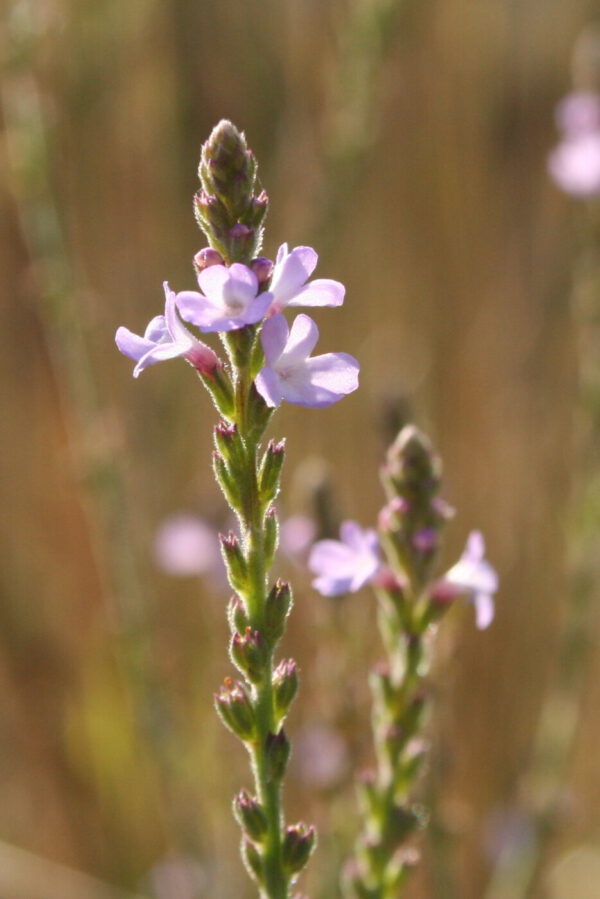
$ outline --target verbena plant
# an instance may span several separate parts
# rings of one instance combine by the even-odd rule
[[[315,829],[303,822],[287,826],[282,810],[282,788],[291,747],[283,725],[299,683],[294,659],[274,660],[292,605],[292,589],[286,581],[271,582],[270,571],[279,539],[275,505],[284,458],[284,440],[264,442],[265,430],[281,401],[314,408],[326,408],[358,388],[359,363],[345,352],[311,356],[319,337],[315,321],[301,312],[289,326],[284,312],[295,307],[341,306],[346,291],[341,283],[327,279],[309,280],[319,259],[312,248],[281,245],[274,263],[260,254],[269,199],[258,183],[256,161],[243,136],[229,121],[215,127],[202,149],[199,171],[201,189],[195,197],[196,218],[209,243],[194,258],[199,290],[175,292],[165,283],[165,312],[151,320],[142,337],[121,326],[115,335],[118,348],[135,361],[134,377],[158,361],[181,357],[191,364],[221,417],[214,429],[213,473],[238,521],[238,531],[219,536],[232,596],[229,606],[230,658],[239,675],[227,678],[215,696],[216,712],[249,752],[254,782],[253,791],[243,790],[234,798],[234,812],[242,830],[242,855],[263,899],[287,899],[315,844]],[[342,541],[322,541],[313,548],[310,563],[317,576],[314,586],[327,595],[351,591],[371,580],[377,592],[387,661],[373,673],[376,768],[362,787],[364,826],[345,878],[347,889],[358,897],[397,897],[415,858],[405,845],[422,817],[412,802],[412,791],[423,754],[418,738],[426,696],[427,646],[434,625],[451,600],[462,593],[475,598],[480,627],[491,621],[495,574],[483,557],[482,536],[472,533],[464,557],[439,582],[432,578],[440,528],[449,509],[437,496],[440,465],[422,434],[409,427],[392,447],[383,471],[388,501],[380,516],[379,531],[387,562],[381,562],[378,536],[349,521],[342,527]],[[217,333],[222,344],[219,353],[200,340],[183,322],[206,334]]]

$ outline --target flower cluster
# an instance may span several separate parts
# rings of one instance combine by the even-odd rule
[[[166,299],[164,316],[153,318],[142,337],[123,327],[117,330],[116,343],[121,352],[135,360],[134,377],[156,362],[177,357],[186,358],[201,374],[212,375],[220,364],[217,355],[189,331],[181,319],[195,326],[204,333],[233,331],[262,323],[261,339],[265,362],[255,378],[256,389],[269,407],[277,407],[283,399],[294,404],[317,408],[330,406],[358,387],[359,363],[347,353],[329,353],[311,356],[320,334],[315,323],[307,314],[298,315],[289,329],[282,312],[288,306],[339,306],[343,302],[345,290],[341,283],[328,279],[308,280],[316,267],[318,255],[311,247],[299,247],[289,250],[287,244],[280,246],[274,266],[261,257],[249,265],[234,263],[228,267],[216,251],[203,255],[203,266],[197,276],[199,291],[183,291],[176,294],[164,285]],[[270,277],[263,281],[255,272],[270,271]]]
[[[315,575],[313,585],[323,596],[334,596],[357,591],[368,582],[388,582],[391,570],[382,562],[379,540],[374,529],[362,529],[356,522],[346,521],[341,524],[340,541],[329,539],[320,541],[313,546],[309,559],[309,566]],[[485,557],[485,541],[480,531],[472,531],[468,537],[465,549],[460,558],[446,573],[429,588],[429,596],[435,604],[446,605],[460,596],[472,602],[475,608],[477,628],[485,629],[492,623],[494,616],[494,595],[498,588],[498,578],[495,570]],[[417,547],[424,545],[417,540]]]
[[[389,449],[381,473],[387,501],[379,513],[377,529],[364,529],[354,521],[345,521],[340,528],[340,540],[325,539],[314,544],[307,563],[315,576],[313,586],[326,597],[356,591],[369,582],[377,597],[379,627],[386,656],[371,673],[375,767],[358,786],[365,812],[364,827],[358,838],[354,856],[344,868],[345,894],[355,898],[399,896],[419,856],[409,843],[420,826],[422,815],[414,800],[414,789],[426,750],[421,735],[429,690],[427,676],[436,623],[455,599],[462,596],[475,604],[477,626],[482,630],[492,622],[498,580],[495,570],[485,558],[484,537],[477,531],[471,532],[461,558],[439,579],[434,574],[442,527],[454,512],[438,494],[441,482],[441,463],[425,436],[413,426],[406,426]]]
[[[592,92],[578,92],[567,95],[558,105],[556,114],[557,124],[562,134],[562,140],[552,151],[548,158],[548,167],[550,174],[557,185],[567,193],[580,198],[591,197],[600,194],[600,95]]]

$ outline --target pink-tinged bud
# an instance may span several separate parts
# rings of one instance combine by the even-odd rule
[[[252,229],[243,224],[238,222],[232,226],[229,230],[229,235],[232,239],[237,240],[244,240],[249,237],[252,233]]]
[[[460,588],[449,582],[444,580],[439,580],[429,589],[429,598],[432,605],[441,609],[447,609],[461,594]]]
[[[227,615],[230,628],[233,633],[243,633],[249,625],[249,621],[245,606],[240,597],[234,594],[231,598],[228,606]]]
[[[380,511],[378,518],[378,524],[379,530],[385,533],[393,532],[399,528],[402,520],[407,514],[410,508],[410,504],[408,500],[403,497],[397,496],[389,501]]]
[[[282,860],[285,868],[291,874],[295,874],[301,871],[306,864],[314,847],[316,835],[315,828],[301,822],[295,825],[287,827],[285,832],[282,849]]]
[[[185,356],[186,359],[200,374],[212,376],[220,365],[222,368],[222,363],[212,349],[197,341]]]
[[[240,682],[227,677],[218,692],[214,695],[215,707],[224,724],[243,741],[250,741],[255,737],[256,725],[254,710],[244,687]]]
[[[248,626],[243,634],[235,633],[232,638],[230,649],[232,660],[241,672],[246,675],[249,681],[255,684],[259,683],[263,678],[268,659],[268,651],[264,640],[259,632]]]
[[[250,263],[250,267],[258,279],[259,284],[265,284],[271,277],[274,266],[274,262],[266,257],[257,257]]]
[[[406,580],[403,580],[388,567],[384,567],[377,572],[373,579],[373,585],[385,590],[394,597],[400,599],[407,586]]]
[[[194,266],[198,274],[207,268],[214,265],[223,265],[224,261],[223,258],[219,252],[211,247],[206,247],[195,254],[193,262],[194,262]]]
[[[268,825],[266,816],[263,808],[257,798],[250,795],[247,790],[243,790],[235,797],[233,807],[235,816],[239,824],[250,838],[257,843],[261,843],[268,831]]]
[[[431,553],[437,548],[439,540],[439,535],[436,529],[429,527],[418,530],[415,534],[412,539],[413,546],[418,552],[426,554]]]
[[[278,719],[280,723],[287,713],[292,702],[297,692],[298,686],[298,674],[296,662],[292,659],[284,659],[278,665],[273,674],[273,688],[274,704]]]

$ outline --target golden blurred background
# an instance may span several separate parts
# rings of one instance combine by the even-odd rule
[[[595,304],[600,306],[590,209],[561,195],[546,175],[546,155],[555,142],[554,106],[572,87],[573,47],[600,12],[592,0],[127,0],[8,0],[1,14],[0,157],[0,267],[4,274],[1,378],[0,833],[1,899],[226,899],[254,895],[240,862],[230,797],[250,780],[243,751],[212,713],[212,693],[229,670],[224,586],[216,580],[172,577],[157,569],[153,537],[166,517],[184,511],[223,527],[227,517],[209,469],[214,410],[185,365],[174,361],[132,381],[130,364],[114,348],[114,331],[122,323],[138,333],[162,307],[162,280],[178,291],[193,286],[192,255],[205,244],[191,214],[200,144],[223,116],[245,131],[271,201],[264,252],[273,258],[280,243],[315,245],[321,255],[317,275],[344,281],[348,294],[343,310],[317,312],[323,349],[351,352],[362,362],[362,389],[329,411],[283,407],[271,429],[289,440],[282,504],[287,515],[312,512],[317,487],[333,496],[328,515],[373,523],[382,498],[376,470],[397,424],[413,419],[431,435],[445,462],[445,496],[459,511],[447,532],[444,563],[456,559],[471,528],[482,528],[502,584],[494,627],[479,634],[469,608],[453,610],[444,627],[437,668],[431,763],[423,790],[433,816],[409,899],[591,899],[600,895],[600,690],[598,533],[600,460],[594,442],[600,403],[594,386]],[[281,561],[296,586],[296,604],[283,652],[297,657],[304,677],[289,729],[295,751],[286,797],[288,818],[318,822],[321,843],[300,886],[315,899],[338,897],[337,872],[356,828],[351,770],[369,763],[367,670],[379,652],[370,594],[328,601],[314,595],[302,567]],[[575,75],[595,88],[596,43]],[[332,771],[310,762],[334,754]]]

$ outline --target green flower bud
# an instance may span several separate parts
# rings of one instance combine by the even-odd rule
[[[230,531],[228,535],[219,534],[222,555],[226,566],[230,583],[234,590],[243,593],[246,585],[247,575],[247,565],[238,539],[234,533]]]
[[[232,638],[230,648],[230,654],[233,662],[251,683],[258,684],[263,680],[265,671],[269,656],[269,651],[263,638],[259,632],[247,627],[243,635],[239,633],[235,633]]]
[[[291,611],[293,600],[290,585],[279,578],[269,593],[266,601],[265,614],[265,637],[268,643],[272,646],[280,639],[284,632],[287,617]]]
[[[290,752],[290,744],[282,728],[277,734],[269,733],[267,737],[266,748],[267,780],[273,782],[279,782],[283,779],[289,758]]]
[[[278,545],[279,527],[275,508],[271,507],[266,513],[264,521],[264,544],[265,564],[268,569],[271,565]]]
[[[261,461],[259,473],[259,489],[261,500],[266,507],[272,503],[278,494],[282,469],[285,456],[285,439],[278,442],[270,440]]]
[[[249,619],[243,602],[237,595],[233,595],[230,600],[227,612],[227,619],[232,633],[243,633],[249,625]]]
[[[239,468],[244,462],[244,450],[236,424],[224,421],[220,421],[214,428],[214,440],[216,449],[223,458],[230,470]]]
[[[254,710],[244,687],[240,682],[227,677],[218,692],[214,696],[215,707],[223,723],[244,742],[250,742],[256,736],[256,724]]]
[[[258,848],[248,839],[242,840],[242,858],[249,874],[259,885],[263,883],[264,876],[263,871],[263,862]]]
[[[275,712],[277,717],[278,722],[283,721],[296,694],[298,689],[298,672],[296,662],[292,659],[284,659],[278,665],[274,672],[272,681]]]
[[[290,875],[299,873],[306,864],[315,846],[316,832],[314,827],[301,822],[295,825],[286,827],[282,848],[282,857],[283,865]]]
[[[246,790],[242,790],[234,799],[233,806],[234,815],[242,828],[251,840],[260,843],[264,838],[268,830],[268,823],[264,810],[256,797],[251,796]]]
[[[239,483],[230,470],[222,455],[214,449],[212,456],[213,470],[216,478],[227,501],[233,510],[238,510],[241,508],[242,502]]]

